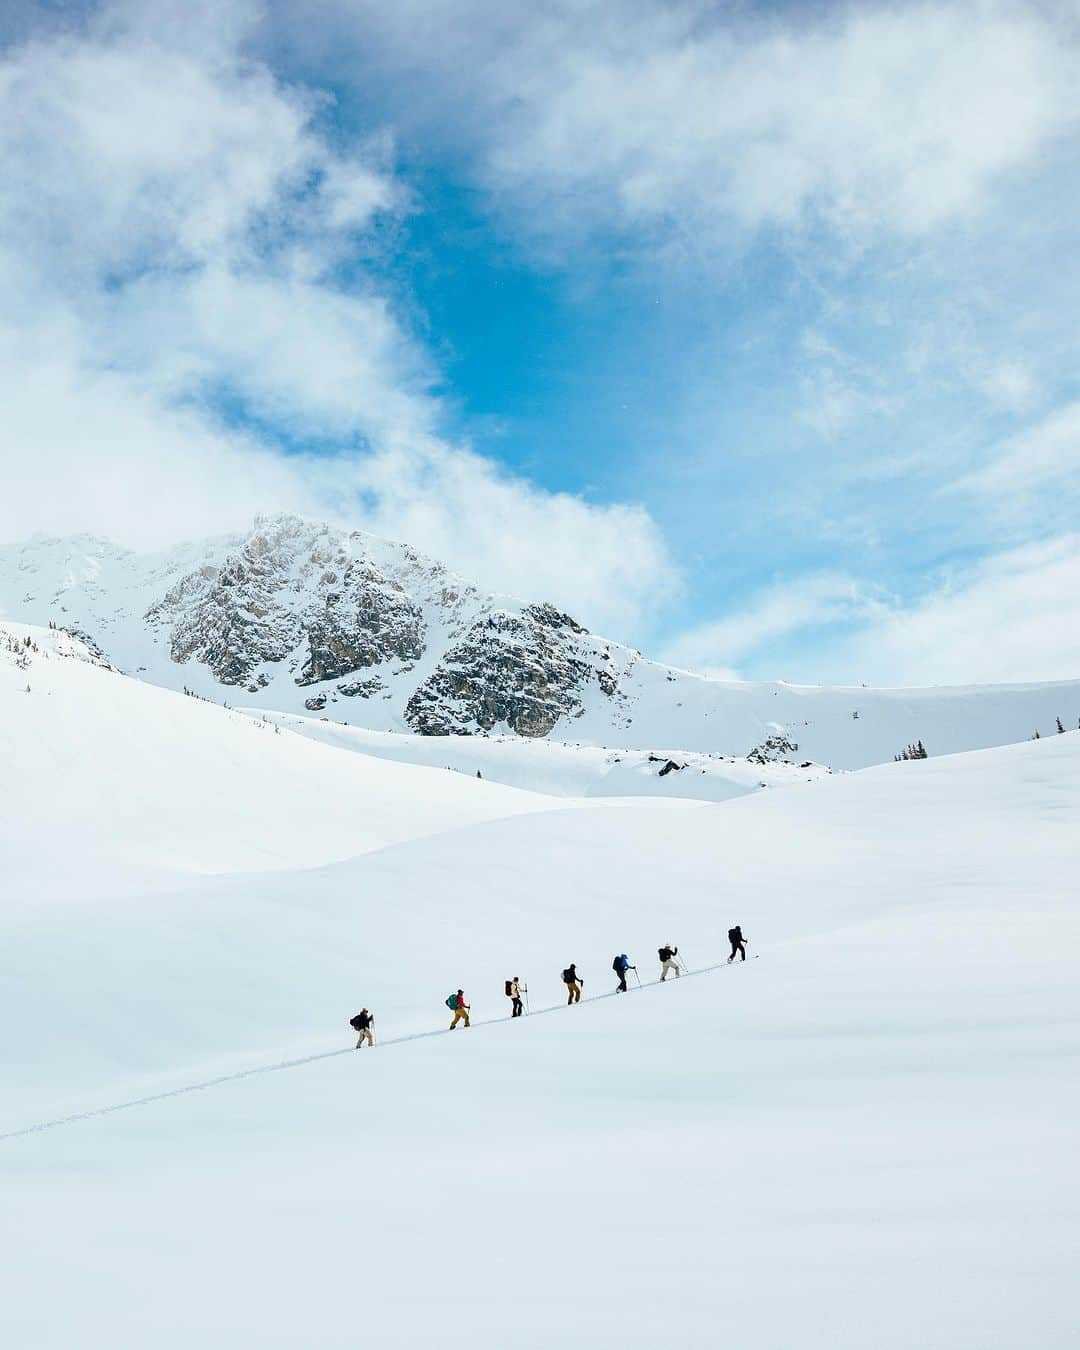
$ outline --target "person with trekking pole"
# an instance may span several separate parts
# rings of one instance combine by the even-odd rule
[[[669,973],[673,971],[677,979],[681,973],[678,959],[678,947],[667,945],[658,949],[658,955],[661,962],[661,982],[665,982]]]
[[[745,944],[750,940],[742,936],[741,926],[737,925],[728,931],[728,938],[731,945],[731,953],[728,958],[728,965],[735,960],[737,955],[741,955],[741,959],[745,962],[746,958]]]
[[[568,1005],[580,1002],[582,992],[583,980],[577,975],[575,962],[562,972],[562,978],[568,989]]]
[[[619,982],[616,992],[627,992],[627,985],[626,978],[628,970],[634,970],[636,975],[636,969],[629,961],[628,957],[625,953],[614,957],[612,967],[618,978]]]
[[[358,1032],[358,1040],[355,1048],[359,1049],[366,1044],[372,1048],[374,1044],[373,1031],[374,1016],[365,1007],[349,1021],[354,1030]]]
[[[523,996],[527,995],[527,986],[516,976],[505,982],[505,990],[506,996],[512,998],[512,1018],[517,1018],[523,1014]]]
[[[465,1002],[463,991],[459,989],[455,993],[446,998],[446,1006],[452,1010],[453,1017],[449,1030],[456,1029],[459,1022],[463,1020],[466,1028],[471,1026],[469,1014],[470,1005]]]

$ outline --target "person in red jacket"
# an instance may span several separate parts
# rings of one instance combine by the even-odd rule
[[[459,1022],[463,1020],[466,1027],[471,1025],[469,1014],[469,1006],[465,1001],[463,992],[460,988],[456,994],[456,1002],[453,1008],[453,1017],[450,1028],[452,1030],[456,1028]]]

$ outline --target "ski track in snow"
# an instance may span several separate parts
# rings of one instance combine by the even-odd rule
[[[66,1115],[0,1134],[0,1142],[6,1141],[190,1094],[260,1075],[286,1071],[339,1056],[358,1053],[355,1045],[270,1064],[257,1066],[161,1092],[90,1110]],[[365,1050],[376,1050],[419,1040],[450,1034],[451,1028],[444,1027],[378,1041],[372,1046],[364,1046]],[[694,970],[684,969],[682,978],[692,978],[726,969],[732,962],[725,961]],[[526,1012],[526,1018],[561,1011],[572,1005],[565,1003],[556,1003]],[[673,976],[671,981],[645,980],[634,986],[628,986],[627,993],[640,992],[680,978]],[[509,1022],[516,1019],[507,1016],[472,1021],[469,1029]],[[617,989],[600,994],[584,995],[578,1002],[582,1004],[618,996]]]

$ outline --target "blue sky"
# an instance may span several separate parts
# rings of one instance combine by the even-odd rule
[[[492,6],[465,1],[178,4],[28,7],[4,36],[5,177],[22,195],[0,215],[0,274],[15,279],[0,352],[8,357],[5,534],[89,527],[144,546],[206,529],[241,529],[258,508],[297,508],[407,538],[496,589],[555,599],[594,626],[674,661],[732,676],[883,684],[1045,678],[1080,675],[1080,393],[1077,375],[1077,11],[1070,5],[727,6],[623,0]]]

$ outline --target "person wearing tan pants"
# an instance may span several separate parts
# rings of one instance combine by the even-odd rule
[[[576,972],[576,964],[572,963],[562,974],[562,978],[568,989],[568,1005],[579,1002],[581,998],[582,988],[582,983]]]
[[[350,1025],[359,1033],[356,1048],[360,1048],[366,1044],[370,1047],[374,1046],[373,1031],[374,1016],[365,1008],[350,1021]]]
[[[677,959],[679,948],[669,945],[659,949],[658,954],[662,963],[661,976],[661,982],[666,981],[669,973],[674,973],[677,979],[682,974]]]
[[[459,989],[456,996],[456,1004],[453,1009],[453,1016],[450,1028],[451,1030],[455,1029],[460,1021],[464,1021],[466,1028],[471,1026],[469,1015],[469,1006],[465,1003],[463,991]]]

